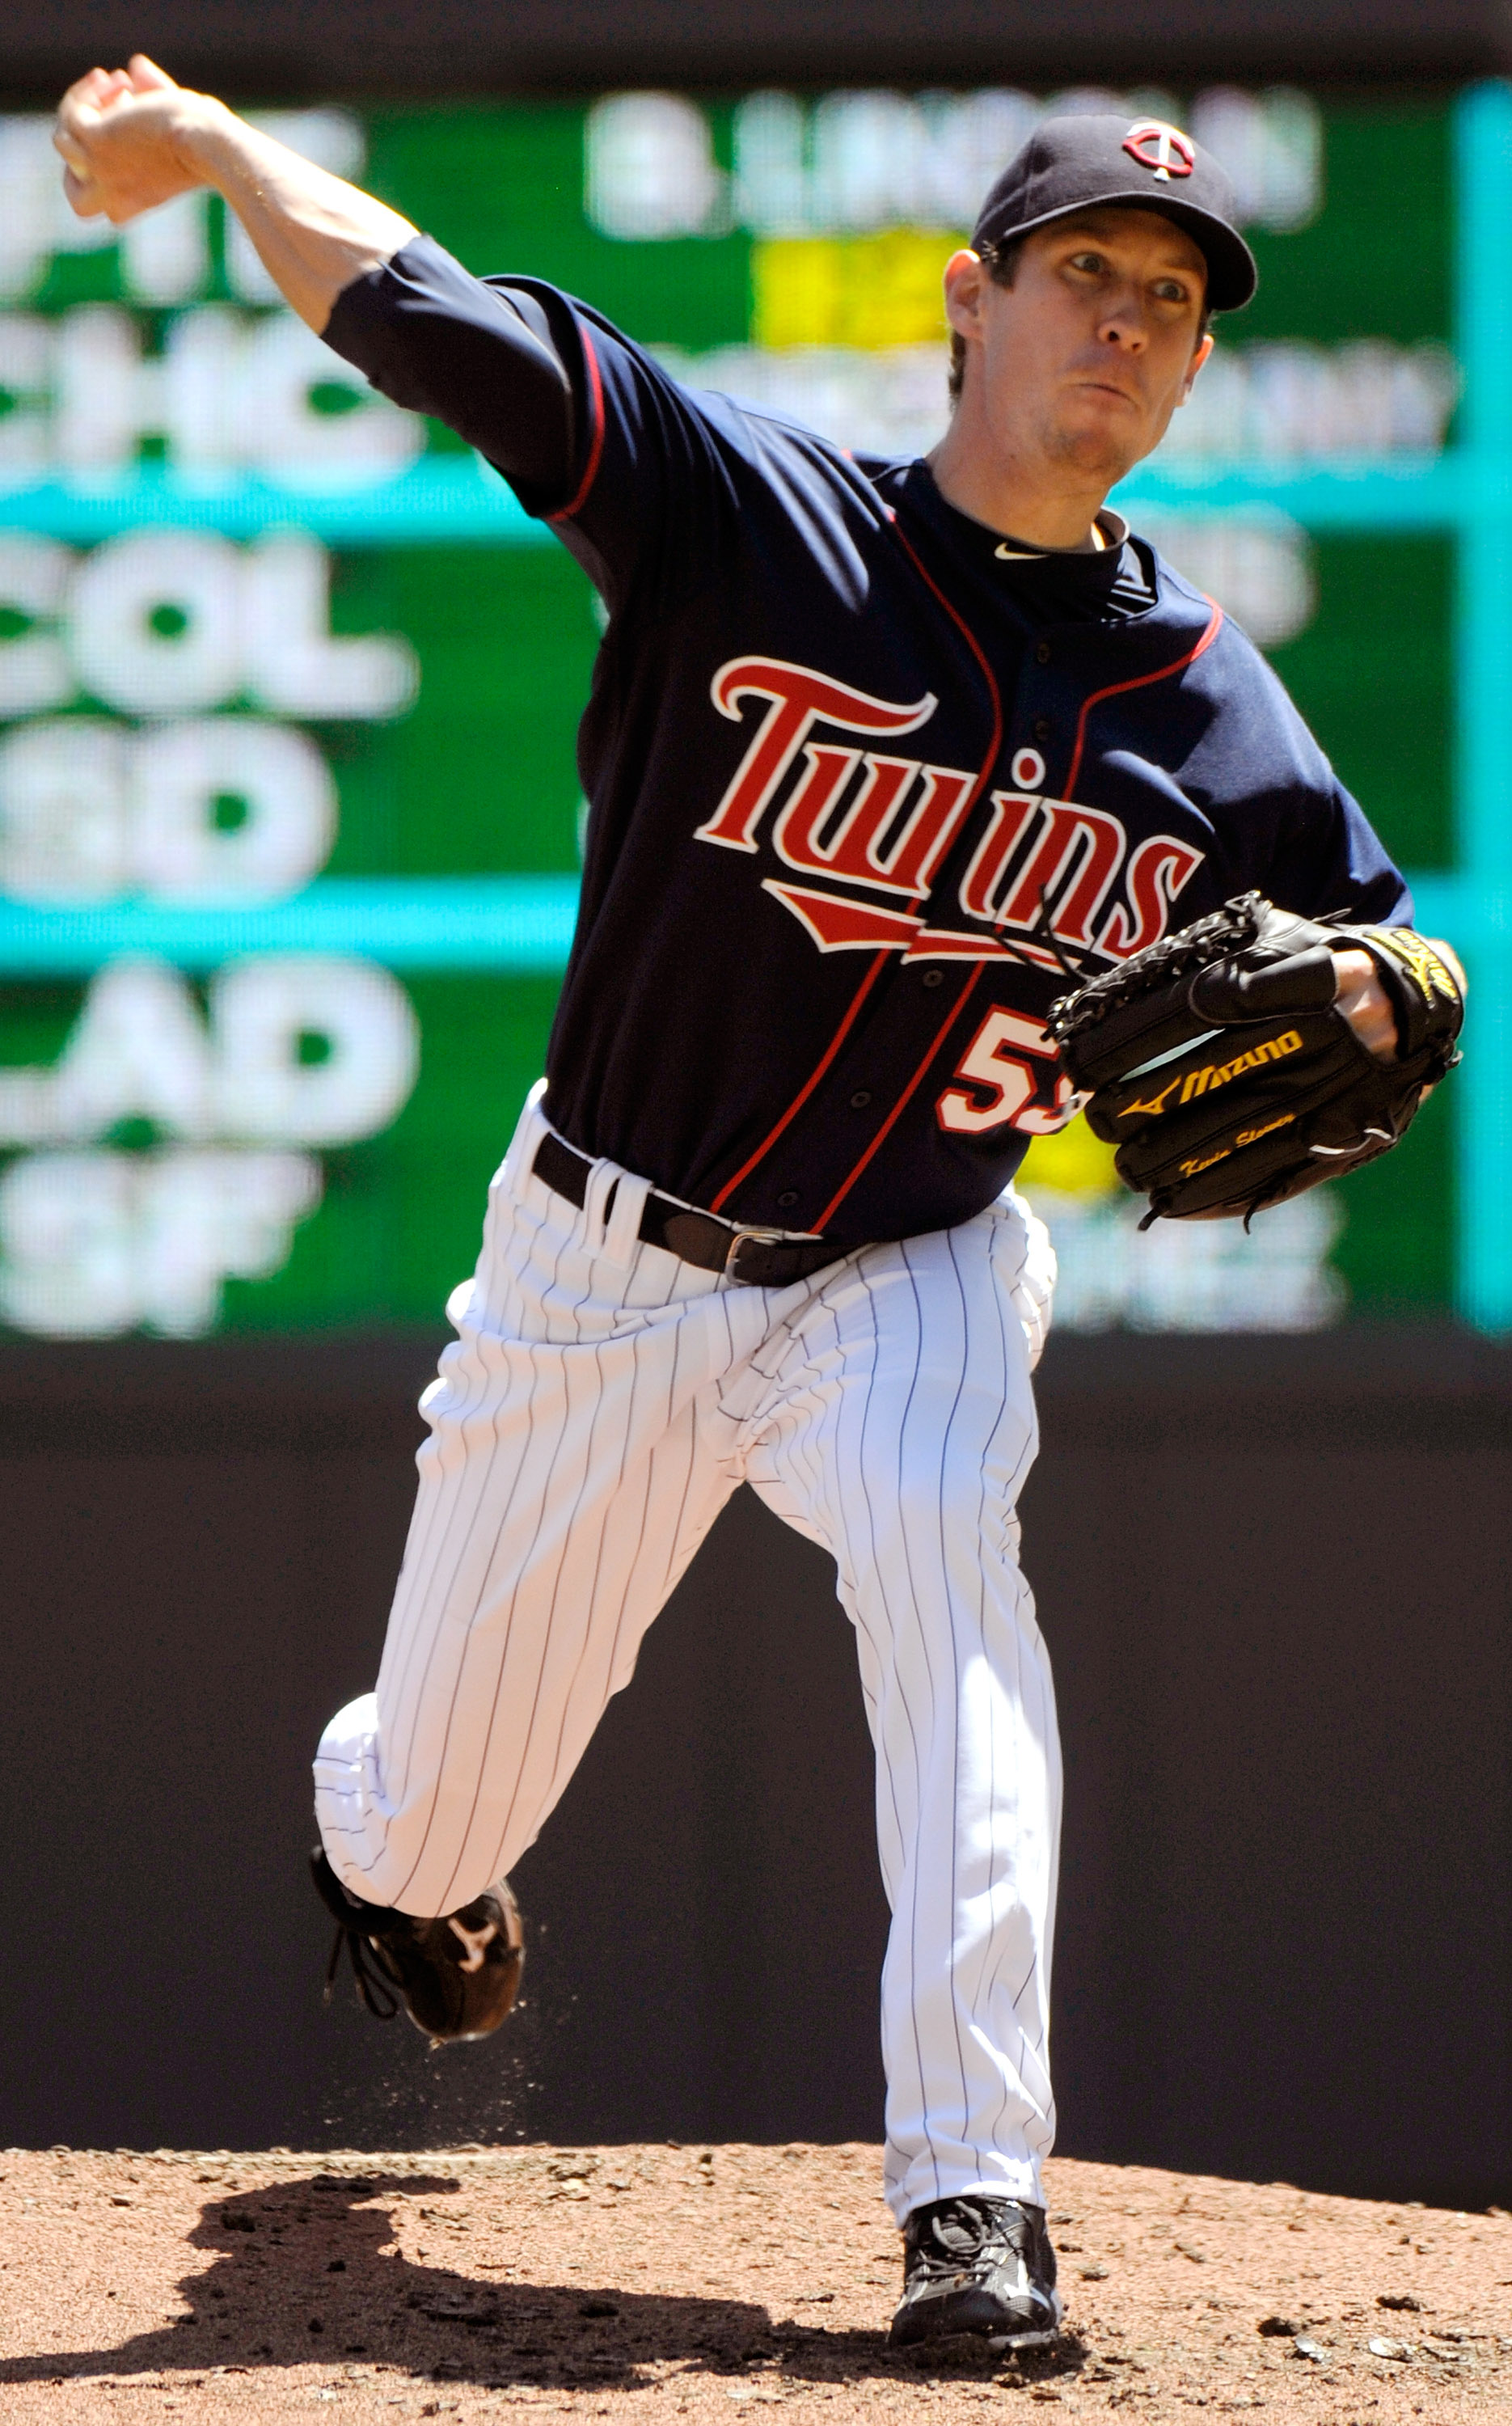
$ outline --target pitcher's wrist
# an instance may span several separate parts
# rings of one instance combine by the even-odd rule
[[[185,89],[179,96],[170,139],[182,165],[203,184],[224,191],[224,178],[240,166],[238,137],[248,132],[229,107],[213,96]]]

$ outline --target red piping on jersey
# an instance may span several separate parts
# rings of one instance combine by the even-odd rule
[[[967,804],[967,812],[974,806],[995,765],[1003,737],[1003,711],[999,687],[983,649],[961,615],[925,569],[912,546],[894,520],[893,531],[920,576],[966,639],[981,669],[993,708],[993,729],[989,750]]]
[[[553,525],[574,517],[582,509],[595,481],[602,459],[604,438],[604,416],[602,378],[597,355],[587,327],[578,323],[588,369],[593,430],[587,465],[578,488],[569,504],[547,518]]]
[[[713,1198],[709,1210],[717,1213],[733,1190],[756,1168],[793,1120],[827,1073],[889,956],[886,948],[877,952],[823,1058],[795,1099],[747,1162]]]
[[[926,1075],[962,1009],[979,980],[986,963],[976,963],[947,1016],[931,1042],[923,1059],[861,1156],[812,1226],[820,1234],[884,1141]]]
[[[813,1225],[820,1234],[885,1140],[917,1090],[982,974],[982,963],[977,963],[929,1046],[928,1051],[862,1154]],[[963,815],[975,805],[994,768],[1002,744],[1004,724],[1001,691],[984,650],[957,609],[929,574],[895,520],[893,530],[919,575],[964,637],[982,671],[992,705],[993,722],[990,742]]]
[[[714,1197],[709,1209],[716,1214],[773,1147],[829,1069],[888,958],[885,950],[876,956],[827,1050],[804,1086],[751,1156]],[[1001,745],[1003,726],[1001,694],[987,659],[974,636],[925,570],[890,512],[893,528],[918,573],[965,637],[984,674],[994,712],[991,742],[963,815],[974,805],[993,768]],[[924,1075],[920,1070],[875,1138],[872,1145],[846,1179],[817,1227],[842,1201],[895,1121]],[[981,968],[976,968],[970,982],[973,985]],[[929,1058],[938,1048],[938,1038]]]
[[[1223,620],[1223,609],[1209,599],[1213,611],[1206,628],[1195,646],[1172,664],[1094,692],[1084,703],[1078,719],[1072,754],[1065,788],[1067,801],[1073,800],[1085,745],[1087,718],[1095,706],[1111,697],[1177,675],[1202,655],[1215,638]]]

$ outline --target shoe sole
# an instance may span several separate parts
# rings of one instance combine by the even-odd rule
[[[1034,2328],[1020,2334],[999,2335],[963,2329],[917,2337],[908,2340],[896,2340],[890,2337],[890,2347],[913,2353],[941,2351],[954,2345],[959,2353],[987,2352],[993,2355],[1050,2347],[1062,2337],[1062,2328],[1058,2323],[1053,2326]]]
[[[1002,2337],[985,2337],[987,2347],[995,2354],[1003,2353],[1049,2347],[1060,2338],[1060,2330],[1058,2326],[1033,2330],[1023,2334]]]

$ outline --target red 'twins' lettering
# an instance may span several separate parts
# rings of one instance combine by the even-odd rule
[[[772,839],[779,855],[791,866],[812,873],[828,873],[909,898],[925,894],[958,827],[973,785],[970,773],[865,752],[812,742],[805,747],[806,770],[774,827]],[[854,798],[826,835],[822,830],[860,763],[866,774]],[[923,783],[908,814],[899,819],[899,803],[921,774]]]
[[[775,819],[770,840],[780,860],[796,870],[923,902],[967,814],[976,783],[971,773],[810,736],[820,723],[858,739],[914,732],[934,715],[936,698],[897,704],[787,661],[751,655],[726,662],[714,677],[710,693],[720,715],[738,722],[749,698],[768,704],[715,812],[695,833],[699,840],[754,854],[760,824],[796,768],[797,776]],[[1048,907],[1055,936],[1073,947],[1122,960],[1164,933],[1174,899],[1203,859],[1200,850],[1168,834],[1150,835],[1131,853],[1124,873],[1125,900],[1105,906],[1128,843],[1122,821],[1102,811],[1031,794],[993,791],[989,820],[961,881],[958,901],[969,918],[1027,939]],[[1003,945],[942,930],[919,934],[919,917],[772,880],[767,884],[827,950],[881,946],[923,958],[947,950],[958,957],[1004,956]],[[1008,955],[1052,962],[1036,944],[1021,940]]]
[[[1093,943],[1092,924],[1122,859],[1126,833],[1120,820],[1095,809],[1030,796],[995,792],[992,796],[992,818],[962,881],[959,899],[967,914],[1026,932],[1036,927],[1048,903],[1058,937],[1087,949]],[[1035,830],[1032,845],[1011,880],[1007,873],[1032,826]]]
[[[745,698],[764,698],[771,704],[713,817],[696,831],[699,839],[747,851],[756,850],[756,828],[815,720],[824,720],[853,733],[893,735],[914,731],[932,716],[938,702],[931,693],[910,705],[895,705],[802,667],[754,655],[728,662],[718,670],[710,687],[714,703],[723,716],[738,721]]]
[[[1132,922],[1122,904],[1115,904],[1099,939],[1098,949],[1110,959],[1124,960],[1165,933],[1174,898],[1201,862],[1203,852],[1170,835],[1156,834],[1142,841],[1131,855],[1125,874],[1125,890],[1134,914]]]

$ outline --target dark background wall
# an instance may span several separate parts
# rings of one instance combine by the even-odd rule
[[[433,2058],[414,2032],[319,2000],[328,1930],[300,1870],[310,1833],[308,1759],[324,1717],[371,1680],[410,1503],[415,1399],[436,1343],[8,1350],[0,1359],[0,1512],[9,1608],[0,1668],[0,2141],[22,2144],[421,2144],[449,2138],[822,2139],[879,2134],[876,1981],[885,1924],[872,1837],[870,1758],[850,1643],[825,1561],[742,1496],[709,1541],[518,1882],[532,1931],[525,2004],[499,2041]],[[1058,1674],[1070,1790],[1054,2036],[1066,2152],[1484,2206],[1512,2189],[1512,1799],[1508,1796],[1512,1354],[1447,1333],[1349,1334],[1312,1341],[1059,1341],[1042,1368],[1043,1453],[1026,1500],[1027,1560]]]
[[[1364,8],[1338,0],[938,0],[925,12],[915,0],[27,0],[0,32],[0,78],[49,97],[85,65],[146,48],[184,79],[262,91],[450,93],[684,80],[748,85],[771,76],[803,83],[953,80],[1027,82],[1111,76],[1246,79],[1274,73],[1359,81],[1407,75],[1453,76],[1495,71],[1512,59],[1512,22],[1502,0],[1374,0]]]

